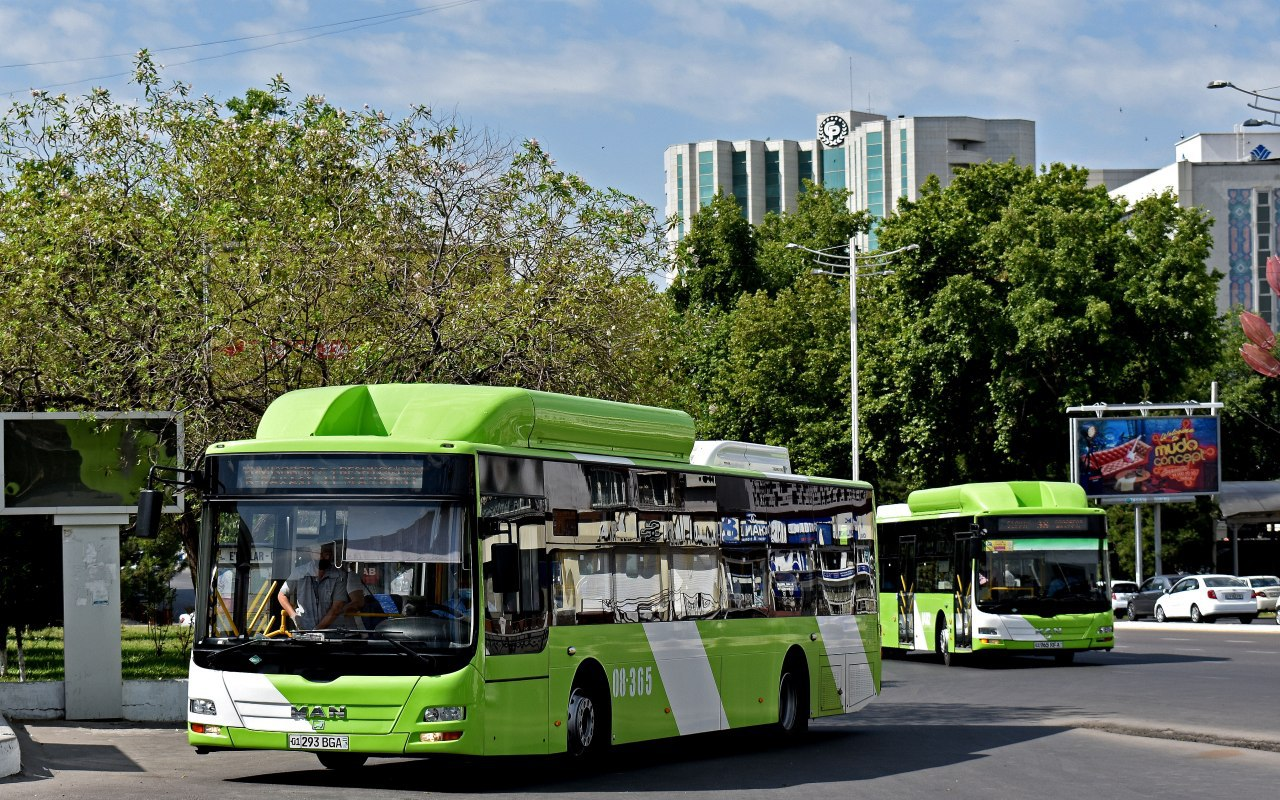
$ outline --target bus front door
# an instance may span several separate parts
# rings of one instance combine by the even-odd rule
[[[898,640],[901,647],[914,648],[915,633],[914,584],[916,569],[916,535],[904,535],[899,537],[899,554],[901,562],[897,601],[898,619]]]

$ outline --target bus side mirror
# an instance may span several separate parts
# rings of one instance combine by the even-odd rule
[[[147,539],[153,539],[157,537],[163,500],[163,494],[162,490],[144,489],[139,491],[135,536]]]
[[[519,591],[520,586],[519,565],[519,545],[514,543],[496,543],[492,546],[491,553],[492,557],[489,565],[489,569],[493,592],[499,594]]]

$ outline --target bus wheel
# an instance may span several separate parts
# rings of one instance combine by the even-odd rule
[[[575,684],[569,699],[567,714],[567,750],[573,757],[591,757],[596,756],[607,747],[610,737],[607,708],[600,701],[598,693],[582,685]]]
[[[323,766],[332,770],[352,770],[360,768],[367,761],[368,755],[343,752],[316,752],[317,757]]]
[[[935,638],[935,648],[936,652],[940,657],[943,664],[949,667],[954,665],[954,655],[951,651],[949,645],[949,632],[947,622],[945,616],[939,614]]]
[[[784,667],[780,677],[777,730],[784,739],[793,740],[801,738],[807,733],[808,723],[808,706],[805,687],[807,683],[807,676],[795,668],[792,662],[788,662]]]

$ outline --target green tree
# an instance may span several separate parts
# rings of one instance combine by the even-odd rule
[[[731,309],[738,297],[766,286],[767,280],[758,263],[754,227],[745,219],[735,197],[719,192],[709,205],[701,207],[693,216],[688,232],[676,247],[674,255],[676,275],[669,289],[677,310],[682,311],[691,306],[712,307],[724,310]]]
[[[871,288],[875,298],[864,318],[863,449],[873,463],[868,475],[895,496],[921,486],[1022,477],[1066,479],[1067,465],[1061,445],[1066,406],[1095,402],[1163,401],[1186,398],[1198,369],[1213,363],[1219,343],[1213,296],[1219,276],[1203,266],[1211,245],[1207,221],[1198,210],[1179,208],[1170,194],[1144,199],[1130,208],[1108,196],[1104,187],[1086,187],[1087,171],[1054,164],[1040,174],[1007,162],[972,167],[943,190],[935,179],[926,182],[917,201],[904,203],[879,229],[880,243],[887,249],[918,242],[920,250]]]

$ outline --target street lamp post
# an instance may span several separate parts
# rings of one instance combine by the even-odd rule
[[[1246,104],[1250,108],[1272,115],[1272,120],[1252,118],[1241,123],[1246,127],[1258,127],[1266,125],[1280,126],[1280,108],[1263,106],[1258,103],[1263,102],[1274,104],[1280,104],[1280,97],[1274,97],[1263,93],[1280,87],[1269,87],[1259,90],[1246,89],[1224,80],[1215,80],[1208,83],[1206,88],[1211,89],[1229,88],[1252,97],[1253,101]]]
[[[889,251],[869,254],[859,261],[855,238],[851,237],[847,245],[848,250],[847,265],[834,260],[842,246],[817,250],[794,243],[787,243],[786,248],[805,251],[815,256],[815,262],[821,267],[811,270],[815,274],[841,276],[840,268],[846,269],[849,282],[850,334],[850,357],[851,459],[853,480],[859,480],[859,439],[857,335],[857,282],[860,267],[884,267],[891,257],[901,253],[918,249],[919,245],[914,243]],[[865,277],[890,274],[891,270],[880,269],[875,271],[860,273]]]

